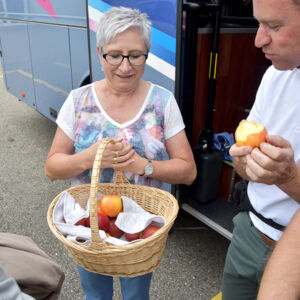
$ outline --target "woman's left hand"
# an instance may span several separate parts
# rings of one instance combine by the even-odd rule
[[[146,164],[146,159],[142,157],[133,150],[132,149],[133,153],[129,152],[124,154],[125,155],[120,155],[124,152],[119,152],[119,157],[114,158],[113,168],[124,172],[131,172],[136,174],[140,174],[144,173],[144,169]]]
[[[121,139],[114,139],[114,141],[106,146],[105,151],[104,149],[101,165],[102,168],[110,168],[119,169],[119,168],[127,166],[133,162],[132,158],[135,153],[135,152],[130,144],[123,143]]]

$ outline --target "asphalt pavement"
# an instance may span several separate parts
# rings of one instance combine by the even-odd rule
[[[56,128],[55,124],[18,99],[7,92],[4,85],[3,76],[0,69],[0,143],[1,147],[0,162],[0,231],[29,236],[56,262],[61,266],[66,275],[61,294],[60,300],[75,300],[84,299],[75,265],[61,242],[57,240],[50,230],[46,219],[48,207],[57,194],[69,187],[69,181],[60,181],[50,182],[44,173],[44,165]],[[219,293],[225,257],[229,241],[214,231],[206,227],[192,216],[185,212],[181,211],[168,238],[164,256],[158,268],[154,271],[151,288],[151,300],[208,300]],[[116,278],[114,300],[121,300],[119,282]]]

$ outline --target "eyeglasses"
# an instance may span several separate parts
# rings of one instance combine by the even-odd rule
[[[148,57],[148,54],[140,53],[136,53],[128,55],[124,55],[117,53],[104,53],[102,47],[101,49],[101,54],[102,56],[106,61],[108,63],[111,65],[115,66],[119,65],[123,62],[124,58],[127,58],[130,64],[136,66],[138,66],[143,65]]]

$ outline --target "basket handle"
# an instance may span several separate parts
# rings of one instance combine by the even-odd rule
[[[97,210],[97,203],[98,187],[100,172],[100,167],[103,154],[106,147],[109,143],[114,143],[114,138],[105,138],[102,139],[98,149],[94,160],[92,173],[91,180],[90,192],[89,196],[90,200],[90,219],[91,237],[91,241],[88,246],[90,248],[95,248],[99,249],[99,247],[107,247],[100,238],[99,233],[98,221]],[[126,183],[130,184],[128,180],[124,175],[122,171],[116,170],[114,182],[116,184]]]

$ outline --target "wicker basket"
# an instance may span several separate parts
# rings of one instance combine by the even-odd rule
[[[114,183],[99,183],[100,164],[103,152],[106,146],[113,139],[107,138],[102,141],[96,155],[93,167],[91,183],[74,187],[67,190],[82,207],[86,208],[88,198],[90,198],[90,208],[91,240],[89,244],[85,246],[76,244],[66,238],[58,231],[53,222],[53,210],[60,197],[63,192],[56,196],[50,205],[48,210],[47,217],[48,225],[53,233],[64,245],[75,262],[82,267],[91,272],[114,276],[123,276],[132,277],[145,274],[154,270],[159,264],[162,258],[166,243],[168,233],[176,218],[178,213],[178,204],[176,199],[169,193],[159,189],[146,186],[131,184],[120,170],[116,172]],[[147,239],[135,243],[122,246],[118,246],[106,245],[100,238],[98,230],[97,213],[97,195],[99,191],[102,194],[116,194],[129,197],[135,201],[147,211],[154,214],[163,216],[166,220],[166,225]]]

